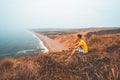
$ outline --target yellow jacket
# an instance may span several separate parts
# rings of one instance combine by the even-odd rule
[[[86,51],[87,54],[88,52],[88,48],[84,40],[80,40],[79,39],[78,44],[84,51]]]

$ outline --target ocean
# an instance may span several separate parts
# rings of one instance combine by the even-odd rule
[[[17,58],[23,56],[27,56],[36,54],[42,52],[48,52],[48,50],[44,45],[42,41],[35,35],[34,35],[32,31],[24,29],[1,29],[0,32],[0,59],[2,59],[8,57]]]

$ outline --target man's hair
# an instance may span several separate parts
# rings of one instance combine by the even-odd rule
[[[78,38],[82,38],[82,35],[81,34],[77,34]]]

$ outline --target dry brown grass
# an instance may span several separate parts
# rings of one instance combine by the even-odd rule
[[[1,72],[0,75],[1,75],[0,78],[2,80],[91,80],[89,79],[96,80],[119,80],[120,76],[120,66],[119,61],[117,61],[109,57],[98,55],[97,54],[95,55],[76,55],[71,62],[67,62],[63,61],[65,60],[67,56],[59,59],[58,57],[60,56],[64,56],[64,54],[57,53],[53,53],[52,58],[50,54],[48,55],[39,55],[34,57],[32,61],[35,64],[31,64],[35,66],[31,68],[30,65],[30,63],[18,63],[16,67],[12,67],[12,69],[7,69],[7,72]],[[61,60],[61,61],[58,60],[62,59]]]
[[[0,70],[4,69],[4,71],[0,72],[0,80],[119,80],[120,78],[120,62],[116,60],[118,59],[113,59],[113,58],[108,56],[104,56],[96,54],[88,55],[90,54],[84,55],[80,55],[78,54],[72,58],[71,62],[67,62],[63,61],[67,58],[68,55],[66,53],[66,55],[61,52],[57,53],[45,54],[40,54],[34,57],[33,56],[31,61],[31,58],[27,58],[27,63],[26,61],[20,62],[19,61],[19,60],[14,63],[14,65],[16,64],[16,66],[15,66],[11,65],[11,61],[10,63],[3,60],[2,64],[3,63],[6,64],[10,64],[9,68],[3,65],[0,65],[3,68]],[[63,57],[60,57],[61,56]]]
[[[114,35],[110,35],[96,36],[92,36],[87,42],[87,43],[89,47],[90,52],[106,52],[111,53],[118,52],[120,49],[120,35],[118,34]]]
[[[99,79],[97,80],[113,80],[111,79],[117,80],[118,78],[119,68],[118,70],[119,66],[118,63],[120,62],[114,62],[115,60],[108,56],[107,58],[107,56],[103,56],[96,54],[97,55],[92,55],[92,56],[88,54],[89,55],[78,55],[74,56],[74,58],[70,61],[72,62],[65,62],[64,60],[66,59],[67,55],[66,56],[61,58],[61,57],[58,56],[64,56],[64,54],[60,53],[52,53],[52,57],[49,53],[49,55],[42,55],[36,56],[40,58],[36,59],[38,58],[35,59],[35,63],[40,65],[39,69],[39,73],[41,77],[38,79],[43,80],[82,80],[86,79],[84,80],[90,79],[95,80]]]

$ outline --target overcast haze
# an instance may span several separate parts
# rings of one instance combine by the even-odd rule
[[[83,27],[120,27],[120,0],[0,0],[0,27],[3,28],[3,27],[6,28],[42,28],[42,27],[47,28],[53,27],[57,28],[57,27],[61,28],[68,27],[72,27],[76,28]]]

